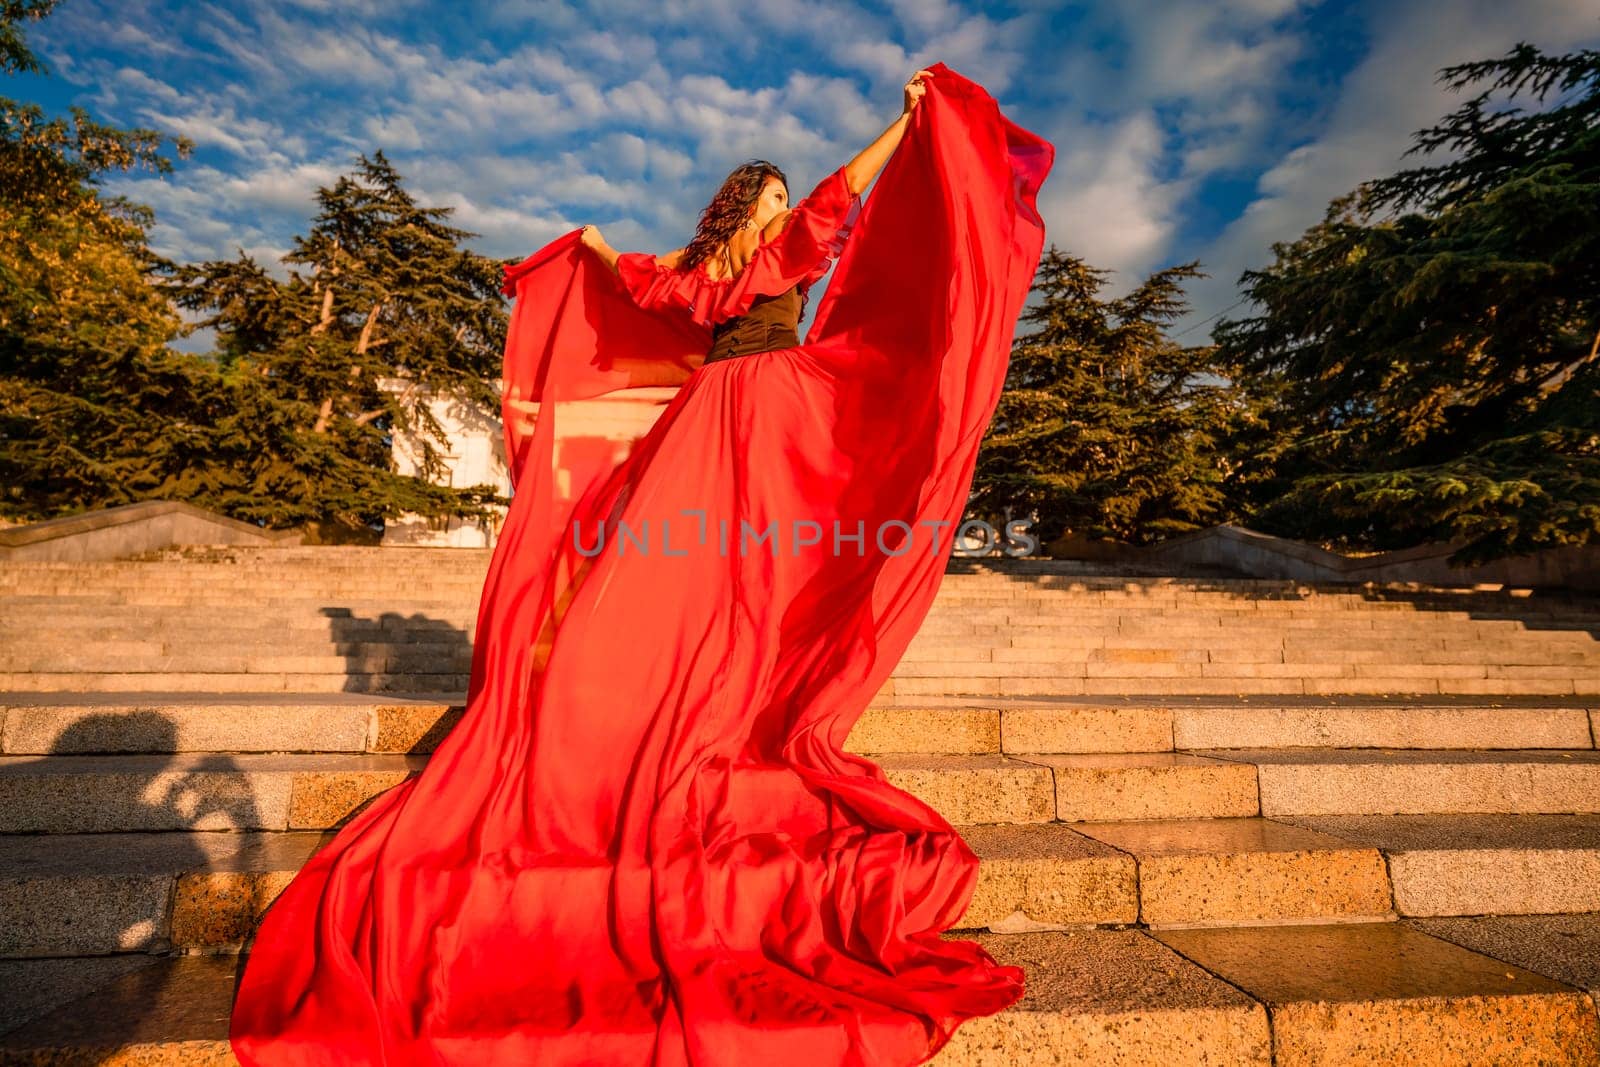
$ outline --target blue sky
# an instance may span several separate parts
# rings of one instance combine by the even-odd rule
[[[61,114],[74,102],[102,121],[191,136],[198,148],[168,176],[114,172],[103,186],[156,209],[155,249],[178,260],[232,259],[240,247],[278,277],[288,276],[279,259],[315,214],[314,190],[353,170],[356,155],[382,148],[420,203],[454,208],[453,224],[480,234],[466,243],[488,257],[521,257],[584,222],[596,222],[618,249],[661,251],[685,244],[700,210],[729,168],[749,157],[771,158],[787,171],[794,200],[870,141],[900,112],[902,83],[916,68],[941,61],[987,87],[1010,117],[1056,144],[1057,163],[1039,198],[1050,244],[1114,271],[1114,292],[1155,269],[1197,258],[1212,276],[1189,286],[1195,311],[1178,325],[1191,343],[1207,338],[1215,315],[1237,303],[1239,271],[1270,262],[1272,241],[1292,240],[1361,179],[1394,171],[1413,134],[1459,102],[1433,81],[1439,66],[1502,54],[1520,39],[1554,51],[1600,46],[1600,5],[1578,0],[1112,0],[997,3],[903,0],[869,4],[829,0],[516,0],[488,4],[371,0],[193,3],[164,0],[67,0],[25,32],[52,75],[15,77],[2,92]],[[181,347],[207,348],[198,334]]]

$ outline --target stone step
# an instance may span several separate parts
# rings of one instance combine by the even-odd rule
[[[994,680],[1041,678],[1057,681],[1142,678],[1175,680],[1278,679],[1336,685],[1340,680],[1413,679],[1436,686],[1496,682],[1498,691],[1513,692],[1521,681],[1556,683],[1561,691],[1591,692],[1600,680],[1600,655],[1576,650],[1492,647],[1471,651],[1407,655],[1401,650],[1355,654],[1336,651],[1288,653],[1276,648],[1202,647],[1072,650],[991,646],[996,639],[981,634],[952,638],[917,638],[892,673],[926,689],[944,679],[988,678]],[[221,631],[178,638],[147,629],[142,633],[71,634],[48,639],[33,635],[0,645],[0,673],[371,673],[433,673],[468,669],[475,634],[434,622],[377,638],[336,628],[333,633],[285,632],[237,637]]]
[[[1420,604],[1322,598],[1297,602],[1260,601],[1246,597],[1182,600],[1143,597],[1109,598],[1096,594],[1031,591],[995,593],[950,592],[946,587],[936,594],[934,604],[944,610],[979,617],[1034,616],[1067,621],[1074,616],[1102,619],[1194,618],[1210,625],[1314,624],[1318,619],[1330,625],[1365,626],[1403,625],[1425,619],[1493,624],[1526,622],[1529,628],[1562,627],[1594,630],[1600,621],[1600,601],[1578,607],[1464,603]],[[314,583],[277,576],[247,583],[226,572],[188,575],[181,581],[93,582],[74,575],[57,583],[0,583],[0,602],[53,602],[64,608],[93,603],[124,601],[196,601],[214,604],[267,599],[306,604],[332,600],[371,601],[380,590],[389,603],[435,602],[475,604],[482,592],[482,581],[401,583],[385,571],[377,571],[352,581]]]
[[[1172,710],[1173,742],[1176,749],[1272,748],[1525,749],[1582,749],[1595,747],[1595,737],[1600,734],[1600,704],[1587,707],[1471,706],[1430,706],[1424,703],[1401,706],[1392,704],[1295,707],[1180,706]]]
[[[1284,662],[1219,662],[1203,659],[1156,661],[1052,658],[1045,661],[1037,658],[1022,660],[902,660],[893,671],[893,678],[926,679],[985,677],[995,679],[1044,678],[1118,678],[1217,679],[1248,678],[1324,679],[1411,678],[1436,681],[1478,679],[1560,679],[1597,688],[1582,691],[1600,691],[1600,659],[1590,658],[1587,662],[1542,664],[1369,662],[1327,662],[1308,658]],[[322,657],[334,663],[339,657]]]
[[[1378,599],[1465,596],[1539,600],[1551,597],[1554,591],[1521,587],[1403,582],[1366,582],[1322,581],[1285,578],[1255,578],[1225,575],[1189,576],[1163,575],[1133,570],[1118,573],[1078,561],[1038,559],[994,559],[994,567],[970,557],[948,556],[943,580],[959,584],[1040,584],[1122,591],[1146,589],[1173,592],[1212,592],[1246,587],[1264,596],[1292,597],[1326,593],[1344,593]],[[14,573],[107,572],[193,568],[281,571],[359,571],[387,565],[402,573],[483,572],[490,566],[492,551],[406,549],[398,546],[375,546],[361,552],[353,547],[320,546],[313,552],[301,554],[279,550],[257,555],[200,555],[148,556],[82,561],[36,560],[6,560],[3,569]]]
[[[1274,617],[1298,614],[1458,614],[1465,617],[1505,616],[1592,622],[1600,616],[1600,600],[1594,597],[1503,598],[1481,593],[1451,597],[1411,597],[1385,601],[1347,592],[1270,599],[1244,589],[1213,592],[1165,593],[1136,590],[1061,589],[1034,582],[997,587],[952,584],[948,578],[935,594],[940,602],[983,607],[1056,605],[1103,611],[1219,611],[1233,617],[1253,616]],[[485,583],[484,574],[409,574],[386,565],[347,574],[310,574],[276,570],[253,574],[238,569],[191,567],[108,575],[80,569],[54,574],[19,574],[0,563],[0,597],[58,597],[64,600],[105,595],[157,595],[205,592],[280,595],[362,595],[381,588],[402,599],[434,590],[476,598]]]
[[[1582,603],[1555,604],[1458,599],[1434,601],[1376,601],[1350,596],[1322,596],[1298,600],[1268,600],[1240,594],[1183,597],[1111,594],[1030,587],[996,590],[958,589],[946,584],[936,593],[936,604],[983,613],[1010,611],[1041,613],[1070,611],[1138,616],[1191,615],[1235,622],[1324,617],[1400,621],[1409,617],[1440,617],[1461,620],[1526,620],[1531,624],[1566,624],[1593,628],[1600,619],[1600,604],[1592,598]],[[155,576],[103,579],[81,574],[66,574],[55,580],[17,580],[0,573],[0,596],[56,599],[64,603],[111,598],[201,597],[217,600],[368,598],[376,588],[402,602],[421,599],[476,599],[482,592],[483,577],[411,579],[376,568],[344,579],[316,579],[302,575],[266,574],[251,579],[231,570],[187,570],[165,578]]]
[[[1472,601],[1535,604],[1583,604],[1592,602],[1591,596],[1557,590],[1392,582],[1358,583],[1272,578],[1158,576],[1147,574],[1084,573],[1056,561],[1055,568],[1032,568],[1022,561],[1010,561],[1000,570],[973,569],[958,558],[950,558],[942,579],[942,587],[985,589],[1060,589],[1113,595],[1186,598],[1246,595],[1265,601],[1294,601],[1328,597],[1353,599],[1371,603]],[[482,577],[489,570],[490,554],[467,557],[446,552],[409,554],[398,548],[382,548],[365,555],[219,557],[211,559],[184,557],[82,561],[8,560],[0,563],[0,579],[15,580],[61,576],[175,575],[210,572],[269,576],[368,575],[380,570],[402,579],[431,580],[441,577]]]
[[[1353,593],[1323,593],[1291,598],[1262,598],[1244,590],[1204,593],[1109,592],[1090,589],[1063,589],[1037,584],[1015,584],[997,588],[955,584],[947,579],[938,591],[938,600],[959,605],[1072,605],[1087,609],[1138,609],[1142,611],[1188,611],[1192,609],[1219,609],[1235,616],[1331,613],[1395,614],[1453,613],[1474,616],[1481,614],[1595,621],[1600,615],[1600,605],[1592,598],[1543,598],[1534,600],[1476,595],[1379,601]],[[121,593],[207,592],[225,583],[229,592],[286,595],[320,595],[370,592],[376,587],[393,590],[400,598],[440,589],[458,595],[478,595],[486,574],[410,574],[390,568],[373,568],[346,574],[314,574],[190,566],[163,571],[95,574],[90,571],[67,571],[57,574],[18,574],[0,567],[0,595],[53,595],[64,598]]]
[[[1594,1002],[1582,989],[1396,922],[1171,931],[1099,930],[1004,933],[949,932],[945,937],[976,940],[1001,963],[1025,968],[1027,993],[1008,1010],[964,1021],[932,1063],[944,1067],[996,1067],[1078,1061],[1127,1065],[1374,1063],[1416,1060],[1423,1049],[1429,1065],[1592,1064],[1600,1054]],[[18,991],[0,1020],[0,1065],[51,1063],[233,1064],[228,1027],[242,958],[238,954],[0,962],[0,984]],[[1582,969],[1568,959],[1600,941],[1577,944],[1542,969]]]
[[[1002,929],[1042,925],[1143,923],[1151,927],[1382,916],[1393,909],[1403,915],[1517,914],[1600,911],[1600,816],[1455,816],[1423,817],[1233,818],[1139,822],[960,826],[961,834],[983,860],[979,883],[962,925]],[[0,957],[219,948],[243,942],[259,913],[333,831],[307,832],[128,832],[0,836],[0,869],[7,870],[6,923],[0,927]]]
[[[314,652],[302,653],[280,647],[256,651],[236,646],[123,641],[72,647],[10,647],[0,654],[0,671],[16,673],[140,673],[206,674],[212,673],[399,674],[469,673],[474,649],[465,635],[452,641],[394,643],[340,642],[333,648],[326,642]]]
[[[195,753],[265,752],[376,753],[430,752],[465,712],[461,693],[450,692],[447,699],[385,698],[362,694],[246,694],[237,699],[231,694],[203,692],[188,695],[161,693],[149,700],[131,699],[123,694],[96,695],[79,693],[39,695],[28,701],[17,694],[0,694],[0,752],[9,755],[190,752]]]
[[[0,758],[0,833],[83,833],[172,830],[308,830],[333,827],[371,797],[422,771],[427,755],[331,754],[183,754],[69,755]],[[1242,762],[1171,753],[1144,754],[1031,756],[887,754],[877,760],[891,782],[928,802],[953,823],[1021,823],[1259,815],[1255,768]]]
[[[235,606],[219,611],[203,611],[191,606],[158,612],[124,610],[121,606],[86,609],[80,614],[70,615],[50,609],[30,608],[9,619],[0,614],[0,635],[14,635],[18,640],[33,635],[54,639],[126,638],[131,635],[158,634],[167,639],[219,634],[228,640],[250,640],[268,636],[273,632],[323,636],[353,634],[400,637],[447,628],[453,631],[472,631],[477,620],[465,612],[416,612],[405,614],[386,609],[366,615],[321,612],[276,612],[270,615],[245,614]]]
[[[470,680],[467,673],[425,673],[403,674],[373,673],[214,673],[20,672],[0,673],[0,693],[272,693],[296,694],[373,693],[457,693],[465,690]]]
[[[1488,677],[1389,676],[1382,673],[1328,676],[1322,670],[1287,676],[1193,676],[1173,677],[1127,674],[1083,676],[1043,675],[1019,676],[984,675],[921,677],[893,674],[879,694],[904,701],[937,697],[957,697],[990,701],[1021,697],[1118,696],[1129,693],[1165,696],[1327,695],[1336,696],[1436,695],[1505,698],[1540,695],[1591,698],[1600,693],[1600,684],[1568,671],[1548,677],[1542,667],[1531,676],[1515,675],[1503,669]],[[162,692],[267,693],[443,693],[466,690],[469,674],[418,670],[405,673],[360,671],[343,668],[331,671],[190,672],[178,671],[0,671],[0,693],[158,693]]]
[[[1129,598],[1207,599],[1247,596],[1257,600],[1294,602],[1322,598],[1346,599],[1368,603],[1447,603],[1456,602],[1580,606],[1592,604],[1593,597],[1552,591],[1412,583],[1350,583],[1228,577],[1173,577],[1129,572],[1119,575],[1068,561],[1046,561],[1049,567],[1012,559],[999,568],[971,567],[968,560],[950,559],[942,583],[950,589],[1057,589]],[[173,557],[163,560],[126,560],[79,562],[10,561],[0,564],[0,580],[23,580],[55,574],[90,577],[213,572],[246,575],[258,574],[281,580],[320,575],[368,576],[379,570],[402,579],[431,580],[444,576],[479,579],[488,571],[489,553],[470,557],[445,552],[409,554],[400,548],[380,548],[363,555],[273,556],[223,558]]]
[[[1072,830],[1119,849],[1137,859],[1141,923],[1153,928],[1385,915],[1434,916],[1600,912],[1600,815],[1535,815],[1344,816],[1257,818],[1071,824]],[[1315,830],[1321,837],[1298,838],[1298,829]]]
[[[1393,676],[1361,673],[1355,676],[1229,677],[1165,677],[1114,675],[1087,677],[1023,677],[974,676],[923,678],[897,676],[890,680],[888,692],[899,698],[956,696],[992,699],[1039,696],[1114,696],[1135,692],[1153,695],[1331,695],[1474,695],[1500,697],[1544,695],[1593,697],[1598,691],[1585,677],[1467,677]]]
[[[1003,684],[1011,688],[1037,682],[1053,687],[1070,680],[1131,679],[1316,681],[1323,686],[1346,682],[1359,687],[1369,679],[1412,679],[1436,689],[1462,682],[1499,682],[1499,689],[1513,691],[1521,681],[1552,685],[1562,692],[1600,692],[1600,656],[1574,662],[1527,662],[1537,657],[1524,656],[1514,663],[1329,662],[1308,658],[1285,662],[1210,660],[1204,650],[1189,650],[1187,660],[1068,658],[1035,652],[1020,659],[979,659],[986,650],[961,650],[936,659],[906,658],[897,663],[890,677],[924,688],[949,681],[960,684],[959,692],[988,692]],[[324,641],[312,651],[302,652],[277,644],[252,647],[217,642],[116,641],[13,644],[0,652],[0,674],[328,674],[332,675],[465,673],[471,670],[474,643],[465,633],[448,636],[435,632],[433,641],[379,642]]]
[[[321,629],[282,627],[275,638],[265,631],[228,631],[217,628],[175,634],[158,626],[142,627],[136,634],[126,627],[108,627],[44,638],[36,631],[12,641],[0,633],[0,657],[11,663],[55,658],[58,662],[115,663],[126,667],[126,661],[158,656],[193,656],[208,646],[223,656],[260,658],[273,655],[308,657],[380,657],[386,655],[451,655],[461,648],[471,649],[473,634],[435,625],[404,630],[372,627]]]
[[[334,619],[298,615],[242,620],[232,613],[208,618],[191,614],[119,616],[100,611],[69,624],[56,616],[30,624],[27,619],[0,622],[0,634],[9,649],[55,648],[65,641],[106,643],[131,642],[180,648],[208,640],[246,648],[269,644],[275,637],[296,653],[324,651],[333,643],[367,642],[390,643],[425,640],[443,630],[470,635],[476,624],[428,616],[351,617]],[[1194,643],[1167,641],[1155,636],[1125,636],[1107,632],[1060,637],[1019,630],[1003,630],[930,616],[907,648],[907,661],[959,654],[971,659],[1041,660],[1056,657],[1138,660],[1180,660],[1238,652],[1242,661],[1283,661],[1286,647],[1281,638],[1254,637]],[[1588,649],[1584,645],[1529,636],[1512,641],[1501,639],[1400,639],[1380,645],[1371,642],[1352,648],[1305,649],[1316,658],[1345,653],[1352,662],[1369,653],[1411,661],[1429,656],[1480,657],[1515,662],[1485,653],[1495,649],[1513,656],[1529,654],[1583,662]]]
[[[341,596],[314,595],[301,596],[279,591],[273,595],[222,590],[178,591],[158,596],[136,597],[96,595],[64,603],[60,598],[7,598],[5,606],[25,604],[36,608],[42,602],[52,603],[63,610],[78,607],[93,609],[109,605],[129,612],[206,610],[242,612],[269,608],[276,612],[299,612],[313,614],[329,610],[386,612],[402,609],[411,613],[464,614],[476,609],[477,596],[397,596],[391,593],[378,600],[370,589],[363,593]]]
[[[1030,635],[995,636],[992,646],[983,650],[992,662],[1057,663],[1204,663],[1241,665],[1299,663],[1446,665],[1521,664],[1600,666],[1600,646],[1593,650],[1560,642],[1487,640],[1477,641],[1390,642],[1353,649],[1262,641],[1227,641],[1200,645],[1158,644],[1150,639],[1084,641],[1080,643],[1033,641]],[[978,659],[972,638],[924,638],[920,633],[901,662]],[[1018,645],[1019,636],[1030,639]]]
[[[1358,698],[1302,704],[1216,700],[1209,702],[1126,696],[1101,703],[1087,697],[974,703],[957,700],[902,704],[878,701],[864,710],[846,738],[845,749],[865,754],[1133,753],[1220,748],[1590,749],[1600,728],[1600,707],[1532,700],[1491,705],[1388,701],[1367,703]],[[459,693],[442,700],[349,693],[260,695],[156,694],[148,701],[117,694],[0,694],[0,755],[28,755],[160,752],[316,752],[427,753],[460,719],[466,708]]]
[[[981,605],[1029,603],[1071,604],[1080,607],[1120,607],[1131,610],[1194,609],[1272,616],[1297,613],[1344,612],[1378,615],[1445,612],[1584,620],[1600,618],[1600,599],[1590,595],[1519,598],[1479,592],[1452,595],[1374,598],[1344,589],[1274,597],[1243,587],[1212,590],[1159,589],[1148,586],[1114,590],[1036,580],[1008,583],[964,583],[947,576],[935,594],[940,601]],[[26,572],[0,562],[0,594],[56,595],[68,598],[102,593],[236,590],[243,593],[363,593],[379,587],[402,597],[437,588],[461,595],[477,595],[486,580],[487,574],[413,569],[381,563],[348,571],[315,571],[298,568],[255,570],[195,565],[96,572],[84,565],[76,569],[51,572]]]
[[[100,833],[134,831],[314,830],[334,827],[369,799],[422,771],[427,756],[300,754],[274,755],[223,755],[203,754],[0,757],[0,833]]]
[[[889,752],[876,759],[890,781],[934,806],[951,822],[1106,822],[1127,819],[1210,819],[1231,816],[1317,816],[1331,814],[1597,813],[1600,809],[1600,751],[1584,750],[1203,749],[1192,752],[1041,753],[1030,755],[935,755]],[[96,833],[123,830],[313,830],[336,826],[360,804],[426,767],[427,755],[375,755],[371,753],[174,753],[170,755],[52,755],[48,757],[0,757],[0,833]]]
[[[1600,654],[1600,645],[1585,630],[1521,629],[1519,622],[1506,622],[1510,629],[1490,629],[1488,622],[1454,622],[1420,619],[1401,625],[1297,625],[1293,618],[1280,625],[1193,625],[1156,617],[1133,624],[1087,622],[1075,615],[1068,623],[1045,619],[988,622],[935,609],[925,621],[919,635],[985,635],[984,644],[1028,648],[1270,648],[1359,651],[1397,645],[1415,649],[1448,648],[1459,642],[1476,649],[1558,647]],[[477,622],[473,609],[441,609],[411,604],[405,614],[388,605],[272,605],[260,600],[257,606],[270,614],[242,614],[235,603],[208,610],[189,602],[181,605],[92,605],[69,613],[52,605],[22,605],[7,614],[0,608],[0,632],[20,639],[32,633],[55,635],[93,629],[142,632],[153,625],[178,632],[210,629],[214,625],[247,635],[267,631],[267,619],[296,628],[332,632],[339,626],[405,630],[439,624],[466,630]]]
[[[1164,632],[1128,633],[1085,626],[1083,633],[1066,634],[1030,627],[996,628],[932,614],[907,648],[906,663],[947,657],[983,661],[1048,662],[1055,660],[1143,663],[1225,662],[1249,663],[1298,662],[1448,664],[1600,664],[1600,646],[1585,634],[1566,631],[1523,632],[1514,635],[1429,633],[1351,638],[1335,631],[1288,639],[1277,628],[1254,631],[1209,631],[1203,635]],[[188,608],[168,614],[123,613],[101,608],[73,619],[32,608],[9,620],[0,618],[0,636],[8,653],[23,654],[59,648],[65,643],[134,643],[179,650],[206,642],[243,649],[276,643],[298,653],[324,652],[335,642],[410,642],[436,639],[441,633],[471,641],[477,621],[462,614],[400,614],[390,611],[330,618],[324,613],[274,613],[242,619],[236,609],[210,616]]]
[[[1600,912],[1600,816],[1543,814],[1424,815],[1288,817],[1285,821],[1334,835],[1346,841],[1382,850],[1387,860],[1398,913],[1409,916],[1510,915]]]
[[[1004,931],[1142,922],[1151,927],[1390,917],[1394,912],[1389,881],[1379,849],[1314,829],[1255,817],[1159,822],[984,824],[957,827],[981,861],[978,885],[960,926]],[[169,832],[165,831],[0,835],[0,868],[8,871],[5,898],[6,923],[0,926],[0,958],[87,955],[124,951],[215,950],[242,944],[250,935],[258,916],[334,831]],[[1546,863],[1552,870],[1565,861],[1558,841]],[[1487,869],[1479,876],[1492,883],[1497,872]]]
[[[1034,643],[991,633],[958,631],[918,637],[894,668],[907,677],[947,677],[1057,675],[1076,677],[1307,677],[1536,678],[1550,676],[1593,678],[1600,669],[1600,652],[1547,642],[1482,642],[1482,647],[1407,653],[1402,647],[1355,653],[1333,649],[1284,650],[1281,646],[1232,641],[1132,645],[1110,641],[1076,646],[1053,642]],[[320,632],[281,630],[275,643],[271,634],[216,631],[173,636],[156,627],[128,627],[95,635],[66,630],[47,635],[35,630],[0,647],[11,670],[36,661],[41,669],[65,669],[67,663],[115,665],[169,655],[203,670],[208,662],[196,658],[209,647],[220,655],[260,659],[275,656],[328,659],[385,653],[413,656],[447,653],[474,645],[475,627],[432,618],[387,631],[337,626]]]
[[[1495,623],[1526,621],[1530,627],[1563,626],[1593,630],[1600,621],[1600,602],[1581,606],[1537,606],[1517,604],[1371,602],[1357,599],[1320,598],[1295,602],[1261,601],[1242,596],[1201,599],[1123,597],[1031,590],[993,593],[953,592],[946,587],[935,594],[935,606],[976,616],[1001,616],[1009,613],[1065,619],[1070,615],[1130,618],[1193,617],[1213,626],[1318,620],[1345,625],[1399,625],[1423,619]],[[328,600],[371,601],[379,591],[392,604],[424,601],[476,603],[482,591],[482,580],[402,582],[386,571],[377,571],[344,582],[310,582],[277,575],[246,583],[229,572],[186,575],[181,581],[94,581],[75,575],[56,582],[0,582],[0,600],[54,601],[64,607],[93,602],[191,599],[214,603],[270,599],[304,603]]]
[[[1345,663],[1389,662],[1506,664],[1547,662],[1595,665],[1600,662],[1600,644],[1530,633],[1510,638],[1492,635],[1346,640],[1335,634],[1318,635],[1326,641],[1285,640],[1280,633],[1210,633],[1202,638],[1157,633],[1131,634],[1094,630],[1071,636],[1018,628],[1000,630],[931,616],[908,647],[907,662],[947,656],[984,661],[1048,662],[1057,659],[1139,663],[1323,661]],[[7,650],[26,651],[59,647],[62,642],[128,643],[183,648],[207,641],[247,648],[280,639],[296,652],[323,652],[334,642],[400,642],[426,640],[429,636],[470,637],[477,621],[455,616],[381,614],[332,618],[315,615],[239,619],[236,613],[210,618],[187,613],[173,616],[117,615],[101,610],[70,624],[57,617],[0,623]]]
[[[1257,769],[1262,814],[1274,817],[1300,815],[1523,814],[1586,814],[1600,812],[1600,751],[1507,750],[1503,751],[1428,751],[1377,749],[1201,749],[1195,754]]]

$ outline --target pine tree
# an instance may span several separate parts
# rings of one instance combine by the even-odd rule
[[[969,510],[998,528],[1006,519],[1034,518],[1030,532],[1046,544],[1065,535],[1143,543],[1227,519],[1227,484],[1234,469],[1227,459],[1231,441],[1246,429],[1250,411],[1209,346],[1184,346],[1166,334],[1168,326],[1187,309],[1181,283],[1202,273],[1194,262],[1156,272],[1123,297],[1101,299],[1108,273],[1051,247],[1043,255],[1033,288],[1044,298],[1021,316],[1038,327],[1016,340],[999,404],[980,451]]]
[[[188,414],[214,400],[214,376],[165,348],[182,323],[150,281],[157,262],[147,249],[148,208],[100,195],[94,184],[103,172],[141,167],[168,174],[173,163],[161,154],[163,135],[151,129],[119,130],[96,122],[78,106],[67,119],[47,120],[38,106],[0,97],[0,515],[30,520],[143,498],[186,468],[198,438]],[[47,15],[56,0],[23,0],[0,9],[0,66],[8,73],[49,73],[27,47],[18,22]],[[189,155],[193,144],[181,136],[173,142],[180,157]]]
[[[175,267],[169,289],[178,305],[206,313],[193,326],[215,328],[218,360],[236,394],[236,410],[218,424],[234,447],[255,440],[244,483],[220,503],[229,513],[277,526],[332,517],[351,525],[373,523],[402,511],[477,517],[499,501],[490,485],[451,490],[388,472],[394,431],[415,431],[423,447],[423,474],[431,480],[442,472],[443,430],[427,406],[428,392],[447,394],[496,410],[499,396],[492,387],[505,339],[507,316],[498,291],[502,263],[458,248],[457,241],[475,235],[440,222],[452,209],[418,207],[381,151],[360,158],[357,177],[345,176],[318,192],[320,211],[284,262],[305,268],[279,283],[241,251],[238,259]],[[405,382],[398,395],[383,384],[390,379]]]
[[[1488,80],[1489,86],[1440,123],[1417,134],[1413,152],[1453,151],[1453,159],[1368,182],[1331,204],[1324,220],[1293,243],[1274,245],[1275,263],[1240,279],[1262,312],[1250,319],[1221,322],[1216,335],[1227,357],[1273,385],[1280,401],[1272,417],[1285,442],[1275,481],[1259,484],[1253,524],[1287,535],[1376,549],[1458,538],[1457,561],[1488,559],[1554,545],[1587,543],[1600,526],[1600,51],[1550,57],[1524,43],[1498,59],[1446,67],[1440,77],[1454,89]],[[1489,104],[1498,89],[1543,103],[1554,92],[1570,98],[1535,112]]]
[[[147,499],[180,499],[269,527],[308,524],[371,538],[376,524],[401,512],[480,518],[502,502],[493,486],[449,487],[394,473],[390,437],[399,428],[424,436],[425,479],[438,475],[442,431],[426,405],[426,390],[497,407],[493,385],[508,318],[498,288],[502,264],[455,247],[468,233],[440,223],[449,210],[417,207],[382,153],[360,159],[361,174],[319,191],[321,214],[287,260],[310,270],[281,284],[243,254],[237,262],[179,266],[149,251],[150,208],[101,195],[95,183],[104,171],[142,166],[169,174],[159,130],[114,130],[73,107],[71,121],[46,120],[40,107],[0,98],[0,393],[0,514],[23,522]],[[19,23],[47,15],[56,0],[15,0],[0,7],[0,62],[8,72],[45,72],[27,47]],[[206,324],[218,329],[219,350],[198,357],[170,349],[169,341]],[[173,304],[215,313],[185,328]],[[378,385],[383,377],[406,383],[398,396]],[[189,140],[177,138],[180,158],[193,150]]]

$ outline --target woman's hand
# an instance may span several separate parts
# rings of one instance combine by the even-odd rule
[[[615,273],[618,269],[616,264],[620,254],[608,244],[602,236],[598,227],[591,224],[585,224],[581,229],[581,243],[597,254],[605,265]]]
[[[932,77],[931,73],[926,69],[921,69],[916,72],[906,84],[904,90],[904,103],[903,114],[910,114],[920,102],[926,91],[925,79]]]

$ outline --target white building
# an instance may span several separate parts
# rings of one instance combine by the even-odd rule
[[[557,424],[554,461],[556,479],[565,480],[572,465],[590,465],[600,458],[611,462],[623,455],[629,444],[647,432],[676,390],[671,388],[635,388],[622,395],[563,403]],[[423,390],[429,409],[446,433],[441,484],[462,487],[491,483],[503,497],[512,494],[500,414],[457,397],[436,395]],[[480,548],[493,546],[506,510],[501,507],[493,520],[432,519],[409,513],[386,522],[383,544],[398,545]],[[414,476],[421,475],[422,449],[416,435],[395,432],[392,446],[397,473]],[[382,387],[397,392],[414,383],[392,378],[381,381]],[[501,384],[497,379],[493,384],[498,393]]]

